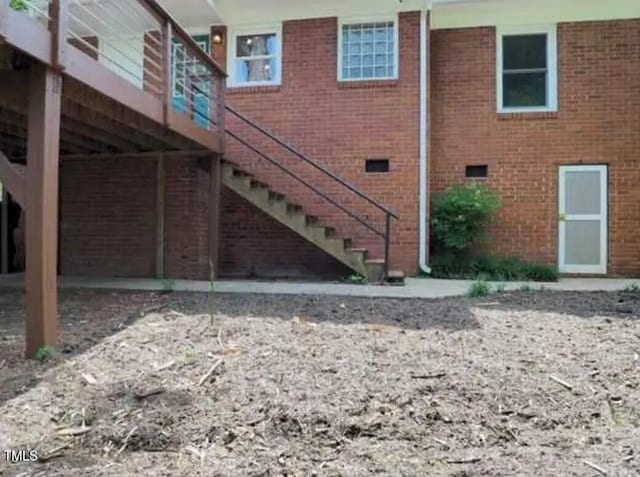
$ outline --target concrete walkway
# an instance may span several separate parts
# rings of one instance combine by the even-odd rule
[[[473,281],[462,280],[448,280],[411,278],[406,280],[406,286],[360,285],[322,282],[316,283],[302,282],[223,280],[215,282],[215,293],[223,293],[297,294],[403,298],[435,298],[465,295]],[[132,290],[159,291],[170,289],[176,291],[209,292],[211,283],[205,281],[136,279],[60,277],[59,281],[61,288],[74,289],[88,288],[93,289]],[[517,290],[524,286],[534,289],[540,289],[572,291],[610,291],[621,290],[633,284],[640,286],[640,279],[584,279],[568,278],[556,283],[546,283],[490,282],[493,290],[500,286],[507,290]],[[21,273],[12,275],[0,275],[0,288],[24,288],[24,277]]]

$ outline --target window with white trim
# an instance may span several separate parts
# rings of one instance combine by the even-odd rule
[[[382,21],[354,22],[339,21],[338,69],[338,80],[343,81],[380,80],[396,79],[398,75],[398,37],[397,18]]]
[[[259,29],[254,32],[237,32],[233,37],[231,48],[231,61],[230,82],[232,86],[275,85],[280,84],[282,54],[281,56],[281,39],[280,28],[275,29]]]
[[[498,30],[497,79],[497,92],[498,112],[518,112],[557,111],[557,68],[556,27],[554,26],[542,28],[537,27],[524,29],[511,30]]]

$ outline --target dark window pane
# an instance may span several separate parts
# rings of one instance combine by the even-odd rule
[[[534,34],[532,35],[503,36],[503,66],[505,70],[539,68],[547,68],[547,34]]]
[[[277,40],[275,34],[258,34],[256,35],[238,36],[236,40],[236,57],[238,58],[242,57],[263,56],[273,55],[277,54]]]
[[[503,74],[503,103],[504,107],[522,107],[547,106],[546,95],[546,73],[518,73],[514,74]]]

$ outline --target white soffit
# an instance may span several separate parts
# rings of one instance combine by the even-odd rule
[[[427,3],[423,0],[215,0],[216,9],[224,23],[230,25],[237,25],[276,22],[289,20],[334,17],[366,17],[406,11],[417,11],[424,8]]]
[[[535,24],[622,19],[640,18],[640,0],[434,0],[432,10],[431,21],[433,29],[457,28],[502,25]]]
[[[502,25],[533,24],[579,21],[640,18],[640,0],[158,0],[185,28],[198,29],[213,24],[223,24],[234,26],[274,23],[290,20],[333,17],[369,17],[407,11],[417,11],[427,8],[431,9],[431,23],[433,29],[457,28]]]
[[[217,12],[215,0],[158,0],[158,3],[170,13],[181,26],[186,27],[205,27],[209,25],[223,23]]]

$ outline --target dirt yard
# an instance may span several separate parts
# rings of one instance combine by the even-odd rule
[[[639,476],[640,468],[640,293],[564,293],[544,291],[500,294],[481,299],[405,300],[288,296],[216,296],[216,320],[211,326],[207,295],[91,292],[65,292],[61,298],[62,354],[45,363],[22,361],[22,294],[0,291],[0,450],[37,449],[40,462],[8,464],[0,453],[0,475],[36,476],[370,476]]]

